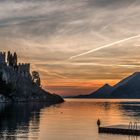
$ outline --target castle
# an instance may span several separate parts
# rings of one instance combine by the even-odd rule
[[[5,64],[6,62],[5,63],[6,53],[4,52],[0,52],[0,64]]]
[[[2,75],[2,79],[7,83],[15,83],[15,85],[17,80],[20,76],[21,77],[27,78],[31,80],[30,67],[30,63],[18,63],[18,58],[16,53],[14,51],[13,55],[9,50],[7,54],[4,52],[0,52],[0,71]]]
[[[55,94],[51,94],[43,89],[41,87],[41,82],[39,74],[37,71],[32,71],[30,74],[30,64],[28,63],[18,63],[18,58],[16,52],[12,53],[9,50],[8,53],[2,52],[0,52],[0,102],[9,102],[14,101],[18,102],[25,101],[42,101],[56,103],[63,102],[64,100],[59,96]]]

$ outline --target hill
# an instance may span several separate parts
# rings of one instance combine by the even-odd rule
[[[140,72],[137,72],[133,74],[124,79],[117,84],[113,87],[113,90],[111,94],[111,98],[137,98],[135,99],[140,98]]]
[[[131,99],[140,99],[140,72],[136,72],[131,75],[125,78],[115,85],[113,86],[109,86],[111,85],[106,84],[102,87],[88,95],[80,95],[73,98],[110,98],[108,99],[113,98],[119,98],[126,99],[124,98]]]
[[[87,95],[81,95],[75,97],[77,98],[109,98],[111,93],[113,89],[113,87],[108,84],[106,84],[94,92],[91,93]]]

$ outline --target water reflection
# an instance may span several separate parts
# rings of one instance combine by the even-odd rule
[[[136,136],[129,136],[128,140],[138,140],[138,137]]]
[[[140,137],[131,136],[105,135],[98,135],[97,130],[96,122],[99,117],[102,121],[102,125],[109,125],[123,123],[129,123],[129,121],[135,122],[136,120],[138,123],[140,116],[140,101],[126,101],[128,100],[123,101],[117,100],[119,101],[113,100],[66,100],[66,102],[61,104],[50,106],[48,104],[40,103],[36,103],[24,104],[26,103],[18,104],[0,104],[0,139],[11,140],[22,140],[26,139],[33,140],[54,140],[58,139],[65,140],[74,140],[78,139],[85,140],[94,140],[92,139],[101,140],[109,140],[111,139],[116,140],[120,139],[125,140],[136,140],[140,139]]]
[[[124,112],[125,115],[133,117],[140,117],[140,102],[123,102],[125,103],[120,103],[120,110]]]
[[[37,103],[24,104],[26,103],[21,103],[19,104],[1,104],[0,107],[0,139],[15,139],[20,138],[25,139],[23,138],[27,139],[28,135],[29,132],[31,131],[33,135],[29,137],[36,139],[38,138],[37,132],[39,131],[40,108],[41,109],[50,105],[42,103],[39,104]]]

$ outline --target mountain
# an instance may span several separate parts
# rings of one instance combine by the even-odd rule
[[[135,73],[129,76],[121,81],[113,87],[113,90],[110,97],[113,98],[140,98],[140,72],[135,72]]]
[[[110,95],[113,89],[113,87],[108,84],[106,84],[94,92],[89,95],[89,97],[96,98],[108,98]]]
[[[124,99],[122,98],[126,99],[124,98],[131,99],[140,99],[140,72],[136,72],[131,75],[125,78],[115,85],[113,87],[107,84],[106,84],[102,87],[100,88],[96,91],[88,95],[80,95],[73,98],[117,98]]]
[[[92,94],[86,95],[81,95],[75,97],[77,98],[109,98],[111,93],[113,89],[112,86],[108,85],[110,84],[106,84],[94,92],[90,93]]]

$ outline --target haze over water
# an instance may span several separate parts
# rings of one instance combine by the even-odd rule
[[[51,106],[42,103],[42,104],[33,103],[31,104],[24,104],[24,103],[16,105],[5,105],[1,106],[0,113],[0,138],[3,139],[8,139],[8,138],[12,139],[23,140],[28,138],[30,140],[70,140],[75,140],[79,139],[84,140],[119,140],[117,139],[126,140],[130,140],[135,138],[127,136],[118,135],[98,134],[97,129],[96,122],[99,117],[101,119],[102,125],[123,124],[127,124],[131,121],[135,121],[139,122],[140,110],[140,100],[105,100],[79,99],[81,100],[75,99],[67,99],[64,103]],[[137,137],[137,140],[140,139],[140,137]]]

